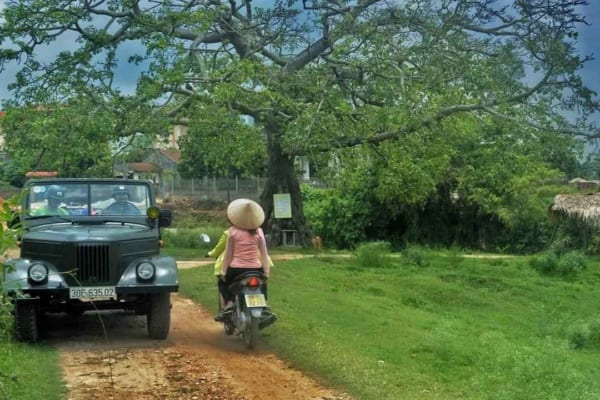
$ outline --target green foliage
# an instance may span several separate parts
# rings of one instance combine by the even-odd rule
[[[364,268],[374,268],[383,267],[389,265],[391,250],[391,245],[389,242],[379,241],[374,242],[369,242],[361,244],[353,251],[358,265]]]
[[[6,253],[9,248],[13,248],[16,244],[16,239],[20,232],[20,226],[16,225],[9,229],[7,224],[14,219],[14,211],[20,203],[20,194],[6,199],[0,207],[0,256],[6,259]],[[9,299],[5,297],[2,288],[5,265],[0,263],[0,344],[12,337],[13,331],[13,317],[11,313],[12,309],[12,305]]]
[[[198,250],[199,254],[204,255],[214,246],[221,236],[223,232],[222,228],[211,226],[213,227],[197,228],[182,228],[164,229],[162,237],[165,243],[165,249],[176,249],[181,248]],[[208,235],[211,239],[211,243],[205,243],[200,236],[203,233]]]
[[[587,261],[585,255],[580,251],[569,251],[565,253],[549,252],[531,258],[530,265],[536,270],[542,274],[549,275],[556,275],[568,277],[575,276],[585,270],[587,266]]]
[[[590,349],[600,349],[600,320],[596,319],[593,319],[585,322],[581,321],[571,324],[568,330],[567,335],[571,348],[576,349],[581,349],[585,348]]]
[[[60,176],[110,176],[112,171],[111,157],[108,142],[111,138],[110,123],[105,115],[91,112],[92,105],[82,99],[75,99],[70,103],[40,108],[26,107],[11,107],[6,109],[3,125],[5,144],[11,155],[11,160],[4,170],[4,175],[8,178],[16,173],[23,174],[32,170],[42,170],[57,171]]]
[[[199,105],[195,112],[188,134],[180,138],[179,145],[182,150],[182,162],[178,164],[178,169],[185,177],[220,176],[263,174],[266,160],[266,150],[261,129],[247,124],[237,115],[224,108],[220,108],[213,105],[203,107]]]
[[[372,213],[370,205],[364,193],[351,193],[328,189],[319,189],[304,185],[302,189],[304,202],[304,211],[308,222],[314,234],[321,236],[325,243],[334,248],[350,248],[355,246],[366,239],[366,230],[369,226]]]
[[[59,400],[65,398],[64,388],[61,378],[61,371],[59,367],[58,351],[54,348],[9,342],[0,342],[0,400],[25,400],[36,399]]]
[[[510,228],[525,224],[538,223],[546,218],[546,208],[559,188],[550,184],[561,177],[561,172],[546,160],[545,153],[551,152],[563,154],[565,159],[573,160],[576,156],[577,141],[567,139],[541,144],[539,135],[546,138],[546,134],[534,134],[528,129],[521,126],[491,124],[471,127],[474,131],[460,138],[460,148],[456,155],[454,172],[462,202],[475,205],[485,213],[495,216]],[[563,162],[554,156],[554,163]]]
[[[584,87],[578,73],[588,58],[579,56],[576,42],[584,0],[565,6],[565,0],[496,2],[429,2],[418,0],[399,2],[368,1],[360,7],[349,7],[343,2],[314,2],[300,10],[296,1],[278,0],[264,4],[247,3],[247,7],[225,7],[219,2],[193,2],[183,9],[178,3],[100,2],[93,3],[26,0],[6,3],[0,28],[0,42],[18,44],[13,48],[0,51],[0,65],[19,59],[19,68],[10,87],[19,105],[34,104],[54,109],[57,116],[23,120],[9,129],[7,143],[18,162],[15,167],[55,169],[66,175],[102,174],[111,166],[106,146],[92,146],[120,138],[131,139],[137,131],[152,136],[166,133],[171,122],[190,126],[190,135],[182,141],[182,175],[261,171],[267,161],[270,181],[263,198],[286,190],[297,196],[298,180],[290,165],[297,155],[320,161],[322,175],[352,189],[336,202],[326,202],[345,211],[343,215],[329,213],[350,225],[348,234],[338,227],[322,230],[336,246],[352,246],[369,239],[379,239],[375,233],[364,234],[354,221],[375,232],[387,220],[398,237],[433,237],[432,228],[420,236],[418,214],[443,186],[461,197],[453,214],[470,218],[446,238],[457,237],[483,220],[483,230],[464,234],[481,246],[490,241],[477,235],[505,227],[511,236],[500,245],[526,248],[529,243],[515,243],[529,225],[537,227],[545,209],[539,188],[562,174],[574,174],[579,148],[565,132],[594,132],[596,128],[587,120],[595,109],[594,92]],[[116,85],[115,72],[128,67],[130,81],[137,83],[134,96],[125,97]],[[75,46],[50,58],[39,49],[64,39]],[[562,116],[574,112],[582,117],[574,127]],[[240,116],[251,116],[255,125],[240,124]],[[529,71],[535,71],[536,82],[525,79]],[[373,211],[359,211],[361,205],[373,206]],[[223,21],[227,21],[227,34],[223,34]],[[129,58],[119,59],[124,49]],[[198,36],[192,32],[217,33]],[[130,45],[133,37],[140,48]],[[366,189],[359,190],[364,177]],[[302,214],[294,222],[303,223]]]
[[[9,299],[2,295],[0,298],[0,345],[12,339],[13,337],[13,327],[14,319],[11,313],[13,307]],[[2,282],[0,279],[0,287]]]
[[[414,245],[410,245],[403,249],[402,254],[405,260],[406,260],[413,265],[419,267],[426,267],[428,264],[427,257],[428,251],[420,246]]]

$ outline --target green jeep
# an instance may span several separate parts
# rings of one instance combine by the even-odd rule
[[[4,292],[14,300],[15,332],[18,340],[32,342],[38,341],[38,319],[41,314],[64,312],[76,317],[89,310],[130,310],[147,317],[148,335],[154,339],[165,339],[169,334],[171,308],[170,293],[178,291],[177,266],[174,257],[160,256],[161,228],[171,224],[171,211],[157,209],[150,182],[138,180],[72,178],[68,179],[39,179],[26,182],[20,214],[11,224],[21,223],[22,231],[19,239],[20,257],[6,261],[4,271]]]

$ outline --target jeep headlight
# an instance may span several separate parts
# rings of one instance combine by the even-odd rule
[[[28,270],[28,276],[31,281],[35,283],[42,283],[47,280],[48,276],[48,270],[47,266],[42,263],[38,263],[36,262],[31,265]]]
[[[147,262],[142,262],[137,265],[136,269],[136,273],[138,278],[143,281],[148,281],[154,278],[155,274],[155,267],[153,263],[149,262],[145,261]]]

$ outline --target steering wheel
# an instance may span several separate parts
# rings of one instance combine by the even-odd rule
[[[104,214],[127,215],[140,215],[141,211],[134,205],[130,202],[120,203],[115,202],[106,208]]]

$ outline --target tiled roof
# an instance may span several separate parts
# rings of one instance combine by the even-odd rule
[[[42,178],[56,177],[57,175],[57,171],[30,171],[25,174],[27,177]]]
[[[133,163],[129,163],[128,165],[129,169],[135,172],[158,172],[158,169],[155,164],[146,162],[135,162]]]
[[[166,150],[168,149],[160,149],[160,152],[167,157],[176,162],[180,161],[181,156],[181,152],[178,150],[172,149]]]

